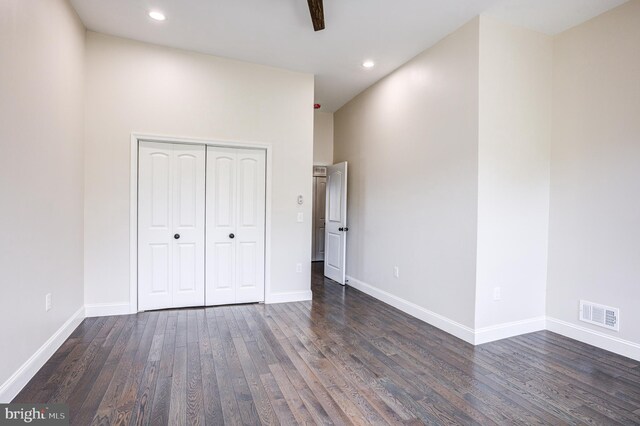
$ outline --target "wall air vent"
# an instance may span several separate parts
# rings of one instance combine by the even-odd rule
[[[580,302],[580,320],[592,324],[607,328],[612,330],[619,331],[619,309],[605,306],[582,300]]]

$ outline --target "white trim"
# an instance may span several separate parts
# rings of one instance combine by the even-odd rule
[[[312,293],[309,289],[308,291],[292,292],[280,293],[270,294],[268,298],[265,300],[265,304],[289,303],[292,302],[308,301],[312,300]]]
[[[546,326],[547,330],[551,331],[582,342],[635,360],[640,362],[640,344],[629,341],[578,325],[551,317],[547,317]]]
[[[17,396],[22,389],[44,365],[65,341],[82,321],[84,318],[84,307],[82,307],[70,317],[42,346],[0,386],[0,403],[8,403]]]
[[[350,276],[347,276],[347,285],[351,286],[408,314],[440,329],[473,345],[477,345],[536,331],[544,330],[546,322],[544,316],[514,322],[495,325],[478,329],[474,329],[401,298],[379,289]]]
[[[129,313],[138,313],[137,259],[137,231],[138,169],[138,147],[139,141],[161,142],[181,144],[201,144],[209,146],[214,146],[238,148],[264,149],[266,153],[266,176],[265,231],[265,300],[278,299],[279,295],[271,295],[271,245],[272,231],[271,227],[272,217],[272,144],[266,143],[235,141],[228,141],[171,136],[154,135],[134,132],[131,136],[130,151],[131,155],[130,172],[130,275],[130,294]]]
[[[130,154],[131,158],[130,181],[130,279],[129,284],[130,288],[129,309],[129,313],[138,313],[137,305],[138,307],[137,295],[138,291],[137,278],[138,242],[137,218],[138,214],[138,154],[139,136],[132,133],[131,138]]]
[[[475,334],[473,329],[434,312],[428,310],[411,302],[374,287],[348,275],[347,277],[347,285],[355,288],[402,311],[459,338],[469,343],[474,344]]]
[[[129,302],[124,302],[120,303],[89,304],[85,305],[85,317],[100,317],[104,316],[125,315],[130,314],[130,306]]]
[[[347,285],[351,286],[408,314],[472,344],[477,345],[515,336],[543,330],[548,330],[579,341],[635,360],[640,361],[640,344],[629,341],[578,325],[547,316],[543,316],[476,329],[465,326],[441,315],[437,314],[406,300],[374,287],[348,275]]]
[[[477,329],[474,332],[475,336],[474,343],[476,345],[482,344],[529,333],[545,330],[546,326],[546,317],[543,316],[533,318],[490,326]]]

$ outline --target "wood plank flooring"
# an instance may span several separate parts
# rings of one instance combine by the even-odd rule
[[[551,333],[539,332],[474,347],[351,288],[344,288],[322,277],[321,264],[313,264],[313,302],[272,305],[250,305],[150,312],[127,316],[86,319],[14,400],[14,402],[67,402],[69,406],[72,425],[285,424],[509,424],[623,424],[640,424],[640,363]]]

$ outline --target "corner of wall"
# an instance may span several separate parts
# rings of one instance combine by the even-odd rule
[[[85,317],[85,308],[81,307],[33,354],[0,386],[0,403],[8,403],[12,401],[26,385],[62,345],[77,327],[78,327]]]

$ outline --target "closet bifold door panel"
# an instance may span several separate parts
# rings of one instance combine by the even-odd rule
[[[205,186],[206,156],[205,146],[197,145],[139,142],[138,192],[138,309],[143,310],[197,306],[203,306],[205,301]]]
[[[265,150],[222,148],[209,146],[207,150],[206,223],[206,305],[211,306],[228,304],[262,302],[264,298],[265,217],[265,170],[266,154]]]

